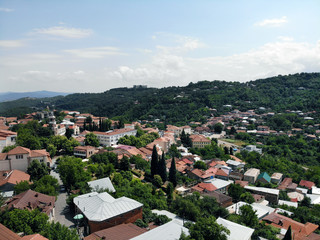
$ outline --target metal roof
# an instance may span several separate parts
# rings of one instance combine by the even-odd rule
[[[93,190],[97,191],[101,189],[107,190],[111,192],[115,192],[116,191],[109,177],[105,177],[107,178],[104,178],[88,182],[88,184]]]
[[[230,234],[226,236],[228,240],[247,240],[251,239],[251,237],[254,231],[254,229],[247,227],[244,226],[227,220],[220,217],[215,221],[219,224],[223,226],[229,230],[230,232]]]
[[[140,202],[134,200],[126,197],[122,197],[117,199],[114,198],[106,192],[100,193],[94,192],[86,194],[74,198],[74,204],[78,207],[88,220],[100,222],[130,211],[143,206]]]

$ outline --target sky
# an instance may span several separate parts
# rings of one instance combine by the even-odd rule
[[[270,0],[180,0],[112,0],[57,0],[53,1],[33,0],[0,0],[0,92],[12,91],[17,92],[36,91],[43,90],[65,92],[102,92],[112,88],[129,87],[140,84],[152,87],[183,86],[203,80],[219,80],[244,82],[274,76],[292,74],[302,72],[320,72],[320,1]]]

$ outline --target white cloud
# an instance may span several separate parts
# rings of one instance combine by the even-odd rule
[[[0,47],[5,48],[13,48],[20,47],[24,46],[23,42],[20,40],[0,40]]]
[[[14,11],[14,9],[6,8],[0,8],[0,12],[10,12]]]
[[[292,41],[295,40],[291,37],[283,36],[279,36],[278,39],[284,41]]]
[[[107,77],[116,81],[120,81],[126,86],[134,84],[147,84],[153,86],[161,87],[171,85],[185,85],[192,81],[195,82],[202,80],[209,80],[246,81],[273,76],[280,74],[290,74],[300,72],[312,72],[320,70],[320,44],[313,45],[305,43],[290,41],[280,41],[266,44],[257,49],[253,49],[247,52],[224,57],[217,57],[197,58],[183,57],[175,54],[163,53],[161,52],[154,56],[151,62],[137,67],[125,66],[121,66],[116,71],[107,71]]]
[[[288,22],[287,18],[288,17],[284,16],[280,18],[268,19],[266,19],[262,21],[258,22],[254,24],[255,26],[266,27],[278,27],[282,26]]]
[[[110,47],[106,46],[108,47],[96,47],[92,48],[74,49],[65,50],[63,51],[74,55],[77,57],[84,58],[102,58],[106,56],[123,55],[127,55],[124,53],[120,52],[120,50],[118,48],[114,47]]]
[[[57,26],[49,28],[45,28],[33,29],[35,30],[31,33],[40,34],[54,36],[59,37],[70,38],[75,39],[84,38],[88,37],[93,34],[93,31],[90,29],[70,28],[60,26]]]

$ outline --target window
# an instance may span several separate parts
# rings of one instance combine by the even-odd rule
[[[16,155],[16,159],[23,159],[23,155]]]

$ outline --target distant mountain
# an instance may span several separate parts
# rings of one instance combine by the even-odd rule
[[[43,98],[59,96],[65,96],[71,93],[56,92],[46,91],[36,91],[34,92],[0,92],[0,102],[11,101],[16,100],[22,98],[27,98],[25,97],[32,98]]]

